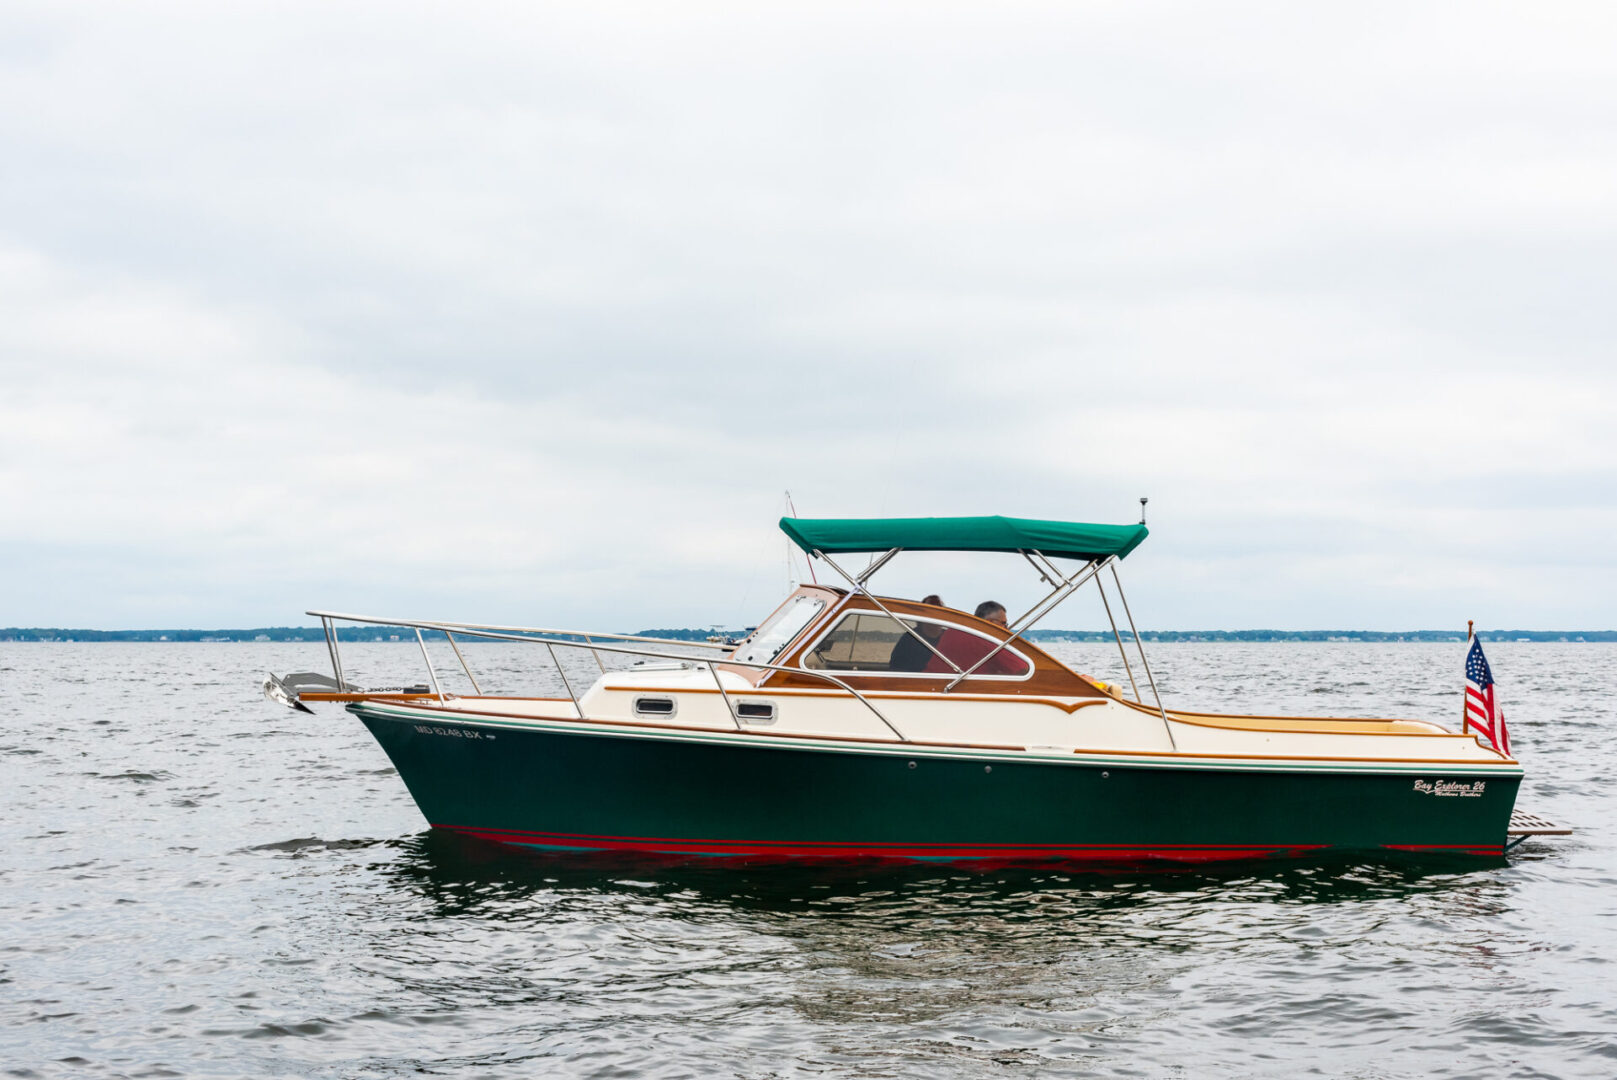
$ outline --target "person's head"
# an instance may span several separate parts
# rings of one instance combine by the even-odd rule
[[[930,594],[922,599],[921,603],[934,606],[945,606],[941,598],[938,594]]]
[[[1003,605],[994,601],[985,601],[977,606],[974,613],[978,618],[995,623],[1003,627],[1008,627],[1007,612]]]

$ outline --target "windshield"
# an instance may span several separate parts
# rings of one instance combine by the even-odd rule
[[[786,645],[802,631],[825,607],[825,600],[807,596],[799,596],[781,609],[761,626],[733,655],[736,660],[752,663],[772,663]]]

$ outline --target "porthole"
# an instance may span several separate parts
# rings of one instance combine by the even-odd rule
[[[736,713],[739,718],[750,723],[763,724],[769,724],[775,722],[777,716],[775,703],[770,701],[755,701],[743,700],[736,703]]]
[[[635,699],[633,709],[634,715],[639,717],[656,718],[669,718],[674,716],[677,711],[676,703],[673,698],[661,697],[641,697]]]

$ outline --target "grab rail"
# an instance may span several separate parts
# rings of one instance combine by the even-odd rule
[[[343,613],[310,610],[305,613],[315,617],[376,625],[396,625],[401,627],[446,630],[476,630],[550,635],[582,638],[586,641],[596,638],[625,641],[635,641],[724,650],[735,647],[727,644],[703,641],[668,639],[650,636],[564,629],[466,623],[439,620],[427,621],[394,620]]]
[[[774,672],[778,671],[817,678],[836,686],[864,705],[901,742],[911,742],[868,698],[846,682],[825,672],[729,658],[718,661],[687,655],[599,643],[589,639],[610,637],[615,640],[652,641],[685,646],[717,647],[712,644],[590,632],[541,630],[530,628],[513,628],[454,622],[394,619],[312,610],[305,614],[321,618],[339,687],[344,686],[335,621],[414,628],[419,641],[421,630],[436,630],[445,634],[454,645],[450,631],[482,639],[533,643],[546,645],[553,663],[581,721],[586,718],[578,696],[555,654],[555,646],[693,663],[708,669],[738,731],[746,731],[717,671],[716,663]],[[441,704],[445,699],[423,641],[422,652],[435,693]],[[458,647],[454,651],[474,689],[478,685]],[[560,633],[587,638],[583,643],[551,636]]]

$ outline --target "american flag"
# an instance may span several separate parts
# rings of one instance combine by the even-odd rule
[[[1502,710],[1497,704],[1491,670],[1481,647],[1480,639],[1474,638],[1466,662],[1465,713],[1465,730],[1476,728],[1496,750],[1508,757],[1510,753],[1508,738]]]

